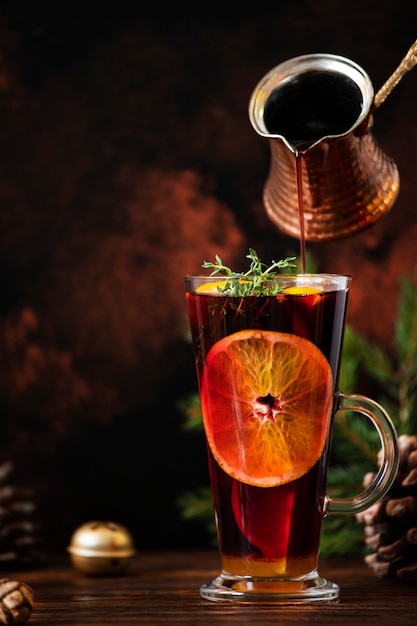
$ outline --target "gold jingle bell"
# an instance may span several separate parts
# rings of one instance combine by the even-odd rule
[[[136,551],[134,547],[133,540],[128,530],[123,526],[114,522],[92,521],[81,526],[73,533],[68,551],[74,567],[86,574],[94,576],[119,574],[125,571]]]

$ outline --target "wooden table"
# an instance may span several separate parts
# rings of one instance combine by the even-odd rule
[[[74,569],[67,558],[40,569],[8,572],[6,577],[28,583],[35,593],[35,604],[28,625],[57,626],[64,624],[81,626],[134,624],[140,626],[169,624],[197,626],[276,624],[293,626],[311,624],[338,626],[350,626],[357,624],[364,626],[399,626],[417,623],[417,584],[377,579],[361,560],[322,560],[319,572],[340,585],[341,599],[331,602],[288,607],[236,605],[229,603],[215,603],[202,599],[199,594],[200,584],[214,577],[218,572],[218,558],[215,552],[190,552],[186,553],[157,553],[137,555],[127,571],[118,577],[102,578],[87,577]]]

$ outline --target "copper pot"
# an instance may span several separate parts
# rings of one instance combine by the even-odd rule
[[[327,54],[312,54],[294,58],[275,67],[259,82],[252,95],[249,106],[250,121],[258,134],[270,140],[271,162],[263,196],[266,210],[269,216],[283,232],[296,238],[300,236],[299,203],[296,180],[296,159],[301,157],[305,240],[310,241],[332,240],[352,235],[372,225],[392,207],[399,190],[399,173],[394,161],[381,150],[372,133],[374,90],[369,76],[359,65],[344,57]]]

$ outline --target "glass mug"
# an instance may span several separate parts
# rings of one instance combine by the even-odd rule
[[[355,514],[366,509],[384,496],[394,480],[398,466],[397,435],[389,416],[378,403],[361,395],[347,395],[337,389],[350,280],[349,276],[323,274],[277,275],[269,284],[275,288],[276,295],[236,296],[224,290],[225,282],[237,280],[218,276],[186,276],[186,293],[189,319],[194,349],[201,407],[208,452],[208,459],[222,571],[219,576],[201,587],[201,594],[205,599],[244,602],[289,603],[336,599],[339,595],[339,586],[319,576],[318,563],[322,519],[329,513]],[[380,467],[374,482],[353,498],[332,498],[325,494],[333,418],[336,411],[355,411],[370,420],[378,432],[382,449]]]

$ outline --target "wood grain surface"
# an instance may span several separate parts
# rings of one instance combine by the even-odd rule
[[[417,587],[397,580],[383,580],[376,578],[361,560],[322,560],[320,568],[321,574],[340,585],[341,599],[327,603],[313,603],[300,606],[260,606],[214,603],[202,599],[199,594],[200,585],[218,573],[218,558],[215,552],[162,552],[137,555],[128,570],[118,577],[95,578],[86,576],[75,570],[65,558],[41,569],[12,572],[6,577],[28,583],[34,591],[35,602],[29,625],[55,625],[66,624],[79,626],[136,624],[141,626],[169,624],[200,626],[205,625],[248,625],[263,624],[297,625],[312,624],[346,626],[361,624],[372,626],[416,624],[417,618]]]

